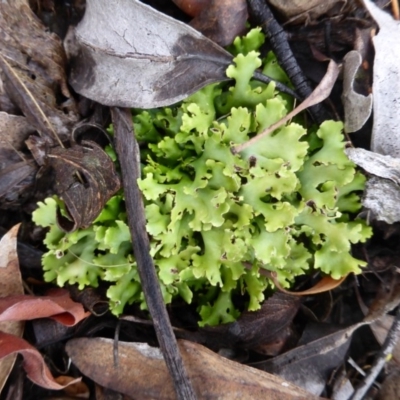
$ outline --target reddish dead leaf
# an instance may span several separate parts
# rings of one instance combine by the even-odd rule
[[[338,280],[333,279],[332,277],[328,276],[323,277],[320,281],[311,288],[303,291],[297,292],[288,291],[281,286],[275,276],[271,273],[271,278],[279,290],[285,293],[296,296],[305,296],[317,294],[325,292],[332,290],[341,285],[341,283],[345,280],[347,276],[343,277]]]
[[[98,338],[80,338],[71,340],[66,344],[66,349],[74,364],[86,375],[103,386],[107,387],[125,394],[134,398],[173,399],[177,399],[164,361],[159,348],[151,348],[147,344],[118,342],[118,365],[114,366],[114,341],[110,339]],[[185,366],[194,388],[199,398],[222,399],[268,399],[272,400],[307,399],[320,399],[286,381],[264,372],[229,360],[219,356],[203,346],[190,342],[180,340],[179,346]]]
[[[196,16],[202,11],[210,5],[211,1],[212,0],[172,0],[180,9],[190,16],[194,17]]]
[[[221,46],[226,46],[231,44],[236,37],[244,32],[246,22],[248,17],[246,0],[211,0],[209,6],[203,8],[201,12],[191,21],[190,25]]]
[[[85,312],[81,304],[71,300],[68,291],[61,289],[55,289],[48,292],[48,296],[17,295],[0,298],[0,321],[22,321],[49,317],[67,326],[73,326],[85,318],[90,314]]]
[[[12,228],[9,232],[4,235],[0,242],[0,297],[23,294],[23,288],[16,247],[17,247],[17,235],[19,227],[19,224]],[[12,354],[0,360],[0,394],[15,361],[16,355]],[[22,336],[24,328],[24,323],[17,321],[4,321],[0,323],[0,331],[18,336]]]
[[[34,347],[24,340],[15,336],[0,331],[0,359],[13,354],[21,354],[24,360],[23,365],[29,379],[36,384],[44,388],[54,390],[60,390],[74,383],[79,381],[79,379],[70,382],[65,385],[61,385],[57,383],[45,363],[42,356]]]

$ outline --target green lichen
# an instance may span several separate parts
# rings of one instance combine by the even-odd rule
[[[365,241],[372,233],[364,222],[350,216],[361,207],[356,191],[363,190],[365,180],[345,154],[341,122],[327,121],[311,134],[299,123],[289,123],[239,154],[232,154],[231,146],[244,142],[277,121],[292,109],[292,99],[277,92],[273,83],[266,85],[252,80],[253,71],[260,67],[282,80],[287,79],[271,53],[262,61],[256,51],[264,39],[259,30],[253,30],[244,38],[235,40],[232,51],[238,53],[227,73],[235,82],[210,85],[174,107],[135,112],[133,118],[137,138],[148,146],[142,153],[142,178],[138,183],[144,197],[151,251],[158,273],[164,299],[167,304],[178,297],[197,306],[201,318],[200,325],[214,325],[233,321],[239,314],[233,302],[233,295],[246,295],[248,310],[259,309],[267,288],[273,288],[273,283],[260,270],[274,272],[282,286],[289,287],[297,276],[318,270],[336,279],[351,273],[360,273],[365,263],[351,256],[351,244]],[[45,243],[49,250],[43,257],[45,281],[57,281],[58,285],[78,283],[80,288],[98,285],[99,280],[111,282],[107,294],[112,312],[117,315],[122,313],[125,305],[137,302],[146,307],[131,246],[123,196],[112,197],[90,228],[66,234],[59,229],[55,220],[56,200],[50,198],[40,204],[32,217],[36,223],[50,228]]]

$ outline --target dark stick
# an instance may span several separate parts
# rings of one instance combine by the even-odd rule
[[[249,9],[250,13],[256,24],[261,26],[264,32],[268,37],[272,48],[277,58],[280,65],[286,73],[294,86],[296,91],[302,99],[307,98],[313,90],[307,79],[298,64],[289,45],[286,35],[283,29],[276,20],[265,0],[248,0]],[[309,111],[315,121],[320,124],[325,120],[329,118],[328,112],[319,104],[310,108]]]
[[[398,341],[400,334],[400,308],[399,306],[397,312],[391,327],[383,344],[381,349],[376,358],[370,370],[359,387],[358,386],[349,400],[362,400],[370,387],[374,382],[376,378],[386,363],[388,358],[392,352]]]
[[[281,92],[288,94],[292,96],[298,100],[302,100],[300,96],[294,91],[284,84],[271,78],[268,76],[257,70],[253,73],[253,78],[261,82],[268,84],[271,82],[275,82],[275,88]]]
[[[163,299],[153,261],[150,255],[150,246],[146,228],[145,211],[142,196],[136,181],[141,177],[139,148],[134,135],[131,113],[128,109],[112,108],[111,113],[115,131],[116,151],[120,162],[127,214],[129,227],[132,239],[134,252],[137,263],[140,278],[146,302],[152,318],[158,341],[166,363],[173,380],[178,399],[183,400],[196,399],[196,395],[185,369],[169,319]]]

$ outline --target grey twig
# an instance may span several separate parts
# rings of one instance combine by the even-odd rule
[[[349,400],[362,400],[368,390],[372,385],[375,381],[376,378],[381,371],[387,361],[388,357],[392,353],[395,346],[399,338],[400,334],[400,306],[398,309],[392,325],[384,342],[381,349],[376,358],[369,372],[365,377],[362,383],[357,388]]]
[[[140,278],[146,302],[152,318],[158,341],[166,363],[173,380],[178,399],[183,400],[196,399],[196,395],[184,366],[169,319],[163,299],[153,261],[150,255],[150,246],[146,228],[145,212],[141,193],[137,184],[141,174],[140,169],[139,148],[134,133],[131,114],[128,109],[112,108],[111,112],[116,136],[116,148],[122,173],[122,179],[129,227],[132,239],[134,252],[137,263]]]

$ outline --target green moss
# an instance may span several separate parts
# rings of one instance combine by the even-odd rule
[[[364,189],[364,180],[344,153],[342,122],[327,121],[309,134],[305,127],[293,122],[281,128],[239,154],[233,154],[230,149],[232,145],[244,142],[288,113],[293,107],[287,96],[277,93],[273,83],[266,85],[251,80],[254,69],[260,67],[283,80],[287,79],[271,53],[262,61],[256,52],[264,39],[259,30],[253,30],[245,39],[236,39],[233,49],[240,52],[227,72],[236,82],[210,85],[174,107],[134,112],[133,120],[137,137],[149,145],[142,153],[142,178],[138,183],[144,197],[148,231],[151,243],[151,253],[157,269],[164,299],[167,303],[178,297],[197,305],[202,325],[230,322],[239,316],[232,300],[234,295],[247,295],[249,310],[257,310],[264,299],[264,291],[274,284],[260,273],[261,269],[275,272],[281,285],[288,288],[297,276],[318,270],[337,278],[352,272],[358,273],[365,263],[352,257],[351,244],[365,241],[372,233],[363,221],[354,220],[350,214],[361,208],[357,192]],[[108,295],[112,312],[117,315],[122,313],[125,305],[137,302],[146,308],[131,247],[123,197],[118,195],[112,198],[90,228],[67,234],[60,231],[55,222],[56,201],[51,198],[40,204],[33,217],[35,222],[50,229],[45,241],[49,251],[43,257],[45,279],[62,285],[67,282],[96,286],[100,278],[110,283]]]

